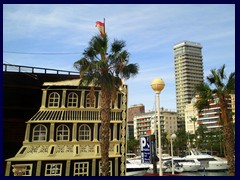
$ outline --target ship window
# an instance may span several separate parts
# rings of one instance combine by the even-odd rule
[[[218,161],[216,159],[212,158],[198,158],[197,160],[201,162],[202,161]]]
[[[68,95],[68,107],[77,107],[78,101],[78,95],[76,93],[72,92]]]
[[[32,176],[32,166],[34,165],[30,164],[26,164],[26,170],[24,174],[21,176]]]
[[[76,154],[80,153],[79,152],[79,148],[80,147],[76,146]]]
[[[99,176],[102,176],[102,163],[103,162],[99,161]],[[109,161],[109,168],[110,176],[112,176],[112,161]]]
[[[23,166],[27,169],[24,170],[26,170],[22,176],[32,176],[32,168],[33,170],[32,166],[34,165],[30,164],[18,164]]]
[[[59,107],[60,97],[60,95],[56,92],[52,92],[49,96],[49,100],[48,107]]]
[[[52,146],[51,149],[50,154],[53,154],[54,152],[54,146]]]
[[[74,174],[72,175],[77,176],[88,176],[89,174],[88,170],[89,168],[89,162],[76,162],[78,163],[74,163]]]
[[[33,141],[46,141],[47,137],[47,128],[43,125],[39,124],[41,125],[36,125],[33,130]]]
[[[27,147],[23,147],[20,152],[19,154],[23,154],[25,152],[26,148]]]
[[[57,136],[56,134],[57,140],[58,141],[68,141],[69,139],[69,130],[68,126],[64,125],[59,125],[57,128],[56,132]]]
[[[91,100],[90,95],[90,93],[88,93],[86,97],[86,107],[95,107],[96,101],[96,99],[95,94]]]
[[[100,148],[101,147],[97,146],[97,154],[101,153],[100,152]]]
[[[45,169],[45,176],[61,176],[62,170],[62,164],[58,163],[54,164],[46,164]]]
[[[79,140],[91,140],[91,129],[88,125],[84,124],[80,126],[79,129]]]

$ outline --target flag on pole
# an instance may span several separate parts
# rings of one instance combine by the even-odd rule
[[[99,30],[102,37],[105,33],[105,26],[104,28],[105,24],[99,21],[96,22],[96,26]]]
[[[151,130],[147,130],[147,134],[150,135],[151,135],[152,131]]]

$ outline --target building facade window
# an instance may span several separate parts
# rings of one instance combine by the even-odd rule
[[[52,92],[49,96],[49,98],[48,107],[55,108],[59,107],[60,99],[60,95],[56,92]]]
[[[76,176],[89,176],[89,170],[88,172],[89,166],[89,162],[76,162],[78,163],[74,163],[74,171],[73,175]]]
[[[90,93],[88,93],[86,97],[86,107],[89,107],[87,108],[91,107],[95,107],[96,103],[96,99],[95,94],[92,98],[91,100],[90,95]]]
[[[68,107],[77,107],[78,103],[78,95],[76,93],[72,92],[68,95]]]
[[[57,128],[56,133],[57,141],[69,141],[69,134],[70,130],[69,130],[68,126],[64,125],[59,125]]]
[[[39,124],[41,125],[36,125],[33,130],[33,141],[46,141],[47,139],[47,130],[46,126]]]
[[[30,164],[21,164],[21,165],[26,167],[26,171],[25,172],[22,176],[32,176],[32,166],[34,165]]]
[[[45,171],[45,176],[61,176],[62,172],[62,164],[60,163],[57,163],[53,164],[46,164]]]
[[[91,129],[88,125],[84,124],[80,126],[79,129],[79,140],[91,140]]]

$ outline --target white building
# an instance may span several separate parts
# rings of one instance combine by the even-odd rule
[[[185,108],[185,125],[186,131],[191,133],[194,134],[194,122],[191,122],[191,118],[195,117],[197,118],[197,122],[195,124],[195,131],[199,125],[200,124],[201,124],[208,128],[209,130],[211,129],[223,127],[222,126],[220,122],[220,107],[218,103],[218,99],[216,98],[213,100],[209,101],[209,108],[207,109],[203,109],[199,114],[198,111],[194,106],[194,105],[196,102],[197,98],[193,98],[190,104],[187,104]],[[231,113],[232,111],[232,115],[231,117],[234,123],[235,123],[235,95],[233,94],[232,93],[228,99],[228,108]]]
[[[185,131],[191,133],[191,134],[195,134],[195,132],[197,129],[199,125],[197,120],[194,122],[193,123],[192,118],[194,118],[198,119],[198,112],[196,108],[194,106],[195,101],[196,103],[196,98],[193,98],[190,104],[187,104],[185,108]]]
[[[139,137],[144,135],[153,134],[155,131],[155,129],[158,129],[157,114],[156,112],[152,111],[150,112],[144,113],[140,115],[136,116],[134,116],[134,135],[135,139],[139,139]],[[173,111],[170,111],[166,109],[161,108],[160,111],[160,120],[161,132],[165,132],[169,135],[177,131],[177,113]]]
[[[185,41],[181,42],[174,45],[174,57],[175,75],[176,97],[176,101],[178,117],[178,126],[180,127],[184,127],[185,119],[184,121],[185,115],[185,106],[190,103],[193,97],[195,96],[194,92],[194,88],[197,84],[201,84],[203,81],[203,68],[202,47],[200,43]]]

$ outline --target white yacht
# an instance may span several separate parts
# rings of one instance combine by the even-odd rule
[[[146,171],[145,172],[150,168],[151,164],[146,164],[141,162],[141,156],[129,156],[129,154],[127,154],[127,157],[130,157],[126,159],[126,176],[132,176],[136,174],[139,174],[142,170],[142,172]]]
[[[185,159],[188,160],[195,160],[199,161],[201,165],[199,169],[200,170],[218,171],[223,170],[227,170],[229,168],[228,163],[227,161],[221,158],[215,156],[207,155],[209,154],[204,154],[195,149],[191,149],[190,153],[192,154],[186,156]]]
[[[186,172],[191,172],[198,171],[201,165],[201,164],[198,160],[194,159],[187,159],[183,157],[173,157],[173,161],[178,163],[179,164],[183,167],[183,171]]]
[[[167,172],[168,173],[172,172],[172,160],[170,159],[168,160],[163,161],[162,168],[163,168],[163,172]],[[181,165],[177,162],[173,162],[173,166],[175,174],[176,173],[180,173],[184,171],[183,166]]]
[[[164,160],[163,158],[162,165],[162,172],[167,173],[171,173],[172,171],[172,164],[171,159],[167,158],[169,159],[166,158]],[[176,162],[172,163],[174,164],[174,173],[179,173],[183,172],[183,167],[179,164]],[[149,169],[148,172],[149,173],[153,173],[153,165],[151,164]],[[159,174],[159,162],[157,162],[157,171]]]

